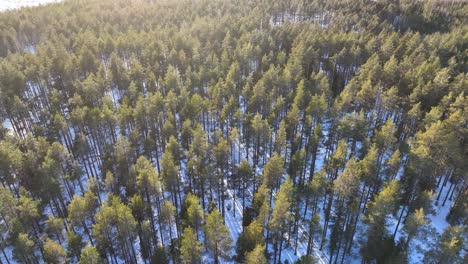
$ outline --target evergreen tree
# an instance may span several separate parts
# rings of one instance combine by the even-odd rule
[[[386,258],[391,250],[393,241],[389,235],[386,227],[387,223],[388,214],[395,212],[399,193],[399,183],[395,180],[388,183],[379,194],[375,197],[374,201],[370,202],[367,207],[367,213],[364,219],[368,226],[365,243],[361,249],[364,259],[369,260],[381,260]]]
[[[264,245],[263,229],[262,224],[254,220],[250,225],[246,227],[240,235],[237,241],[236,247],[237,259],[239,261],[244,261],[246,253],[252,251],[258,245]]]
[[[181,253],[182,261],[184,263],[194,264],[201,263],[202,258],[201,256],[203,248],[202,243],[197,239],[195,234],[192,228],[191,227],[187,227],[184,231],[181,237],[181,245],[180,249]]]
[[[318,262],[315,256],[311,255],[303,255],[303,256],[299,258],[300,259],[296,261],[295,264],[314,264]]]
[[[137,177],[137,186],[142,196],[145,200],[145,214],[149,217],[153,236],[153,242],[156,243],[156,230],[152,204],[155,203],[152,201],[156,200],[157,208],[160,208],[159,194],[160,192],[160,184],[158,175],[154,167],[144,156],[139,157],[135,166],[138,174]],[[142,219],[138,222],[140,222],[144,219]],[[162,232],[161,235],[162,238]]]
[[[232,240],[229,235],[229,231],[227,227],[223,224],[224,220],[219,211],[215,209],[207,216],[205,227],[205,241],[207,249],[213,253],[214,263],[219,264],[219,258],[226,260],[229,258],[228,252],[229,252],[231,248]]]
[[[293,197],[293,185],[291,181],[288,177],[284,183],[282,184],[280,189],[276,195],[275,206],[273,210],[271,219],[269,223],[269,229],[273,232],[273,237],[274,257],[273,262],[277,264],[277,260],[281,260],[281,256],[285,234],[288,229],[288,227],[292,220],[291,209]],[[278,257],[277,259],[277,254],[279,251]]]
[[[155,251],[152,257],[151,258],[151,263],[155,263],[168,264],[170,263],[168,258],[164,247],[160,246],[158,246]]]
[[[464,261],[461,256],[460,253],[463,248],[463,245],[466,237],[464,232],[464,227],[458,226],[448,226],[432,248],[426,252],[424,258],[424,262],[429,263],[439,263],[447,261],[451,263],[463,263]]]
[[[309,225],[309,234],[307,248],[307,255],[310,255],[312,252],[313,245],[313,241],[317,234],[319,234],[321,231],[320,220],[320,215],[318,214],[314,214],[311,219]]]
[[[242,159],[238,167],[238,173],[242,183],[241,185],[242,199],[242,207],[245,208],[245,204],[247,188],[248,187],[250,182],[251,182],[252,174],[253,174],[252,169],[246,159]]]
[[[103,263],[103,262],[96,249],[92,246],[87,246],[82,250],[80,259],[78,263],[81,264],[98,264]]]
[[[204,219],[204,213],[199,203],[198,197],[190,193],[186,197],[182,205],[182,210],[181,208],[180,214],[182,221],[182,225],[184,228],[188,226],[192,227],[194,230],[198,238],[198,233],[200,229]]]
[[[34,252],[34,242],[30,239],[29,238],[27,234],[21,233],[20,233],[15,240],[13,248],[13,256],[17,261],[27,263],[36,263],[37,261],[37,257]]]
[[[266,184],[267,187],[271,190],[275,190],[279,187],[281,178],[283,176],[284,172],[284,158],[275,153],[270,159],[263,169],[263,180]]]
[[[424,209],[420,208],[413,213],[408,217],[404,228],[408,235],[406,242],[409,245],[412,239],[417,236],[428,223],[428,222],[424,213]]]
[[[102,206],[95,216],[95,223],[93,226],[93,235],[96,239],[97,243],[97,249],[105,255],[109,253],[113,257],[119,256],[128,263],[136,263],[136,253],[133,244],[137,234],[136,229],[137,224],[129,208],[121,202],[119,198],[114,196],[109,196],[106,205]]]
[[[79,259],[82,250],[86,245],[81,234],[78,234],[71,230],[69,230],[67,234],[67,256],[70,258],[75,259],[75,258]]]
[[[49,216],[49,217],[46,221],[47,227],[47,231],[50,237],[57,239],[60,244],[63,238],[63,219],[52,217],[54,216]]]
[[[467,118],[466,37],[466,2],[462,1],[317,1],[285,0],[271,1],[193,1],[189,5],[184,1],[108,1],[87,1],[85,6],[68,0],[61,4],[11,10],[0,14],[0,260],[5,263],[82,262],[136,263],[138,247],[142,261],[167,263],[166,252],[175,264],[180,262],[181,231],[189,227],[200,242],[208,243],[201,231],[206,213],[220,211],[222,216],[240,224],[238,210],[230,211],[230,198],[239,209],[237,198],[242,196],[243,230],[238,242],[238,254],[263,262],[266,256],[274,255],[276,263],[283,248],[292,246],[302,258],[292,257],[300,263],[314,262],[313,241],[321,233],[321,249],[330,249],[329,262],[343,263],[356,256],[364,262],[401,263],[414,259],[413,245],[416,239],[433,252],[427,252],[425,262],[463,262],[465,231],[467,216],[467,175],[466,128]],[[438,240],[429,234],[430,220],[424,214],[437,214],[452,225]],[[290,182],[293,190],[287,196],[280,186]],[[299,240],[308,240],[306,253]],[[285,182],[286,171],[291,179]],[[63,258],[65,246],[68,259]]]
[[[264,264],[268,263],[264,253],[265,252],[265,248],[260,244],[258,244],[253,250],[247,253],[245,263],[248,264]]]
[[[175,164],[174,159],[172,152],[168,149],[167,148],[163,154],[163,155],[161,163],[162,165],[162,173],[161,171],[162,178],[166,188],[171,192],[171,196],[177,209],[179,203],[178,200],[178,194],[177,196],[178,188],[178,181],[179,183],[178,176],[178,170]]]
[[[95,206],[91,204],[87,203],[84,197],[78,196],[74,196],[71,202],[68,207],[69,215],[69,220],[73,226],[83,228],[91,244],[93,245],[93,241],[90,230],[89,230],[87,221],[91,220],[94,215]]]
[[[44,244],[44,259],[47,263],[58,264],[66,263],[66,255],[65,251],[61,245],[54,241],[49,239],[47,239]]]
[[[161,207],[161,220],[164,226],[169,230],[169,236],[171,241],[173,237],[172,232],[173,224],[175,223],[176,215],[176,209],[173,204],[169,201],[168,200],[164,200]]]

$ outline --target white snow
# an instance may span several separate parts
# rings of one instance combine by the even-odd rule
[[[450,183],[447,183],[447,184],[442,190],[439,201],[438,202],[436,206],[436,201],[434,197],[433,203],[433,207],[436,213],[428,216],[430,220],[432,225],[437,231],[440,235],[443,231],[443,230],[449,226],[449,224],[445,219],[448,214],[453,203],[453,201],[449,200],[449,197],[447,200],[444,206],[442,206],[444,200],[446,196],[449,189]],[[434,196],[437,197],[438,193],[438,189],[437,192],[435,192]],[[442,188],[442,183],[441,186]]]
[[[17,9],[22,7],[43,5],[49,3],[54,3],[62,1],[60,0],[0,0],[0,11],[6,10]]]
[[[8,129],[11,130],[12,130],[12,124],[10,120],[8,119],[6,119],[3,123],[3,127]]]

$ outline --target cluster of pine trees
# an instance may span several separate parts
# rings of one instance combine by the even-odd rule
[[[339,263],[358,258],[365,263],[407,263],[419,256],[427,263],[466,263],[468,204],[468,125],[468,52],[468,6],[464,1],[360,0],[213,0],[135,0],[69,0],[61,3],[0,13],[0,27],[0,263],[175,263],[236,262],[253,264],[284,263],[285,250],[302,257],[296,263]],[[429,217],[446,209],[447,228],[441,232],[435,231]],[[228,216],[235,219],[240,235],[235,238]]]

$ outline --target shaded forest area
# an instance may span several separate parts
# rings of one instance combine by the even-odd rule
[[[467,263],[468,173],[468,79],[468,6],[465,1],[361,0],[178,0],[67,0],[61,3],[0,13],[0,263],[216,263]]]

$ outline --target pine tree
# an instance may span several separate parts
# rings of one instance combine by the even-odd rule
[[[189,226],[193,228],[198,239],[198,232],[199,232],[204,219],[204,214],[203,210],[200,205],[198,197],[190,193],[186,197],[182,205],[182,208],[180,212],[180,216],[182,221],[182,227],[186,227]]]
[[[95,247],[91,246],[86,246],[81,252],[80,260],[79,260],[78,264],[99,264],[103,263],[103,261],[99,255],[99,254]]]
[[[105,181],[105,189],[110,192],[111,192],[115,195],[119,194],[118,189],[119,188],[115,178],[112,172],[108,171],[106,172]]]
[[[13,258],[18,261],[21,262],[29,264],[30,263],[36,263],[37,261],[37,257],[34,252],[34,242],[30,239],[29,238],[27,234],[21,233],[20,233],[15,240],[13,246]]]
[[[69,216],[69,221],[71,222],[72,226],[76,227],[83,228],[89,240],[92,245],[94,244],[91,234],[90,230],[89,230],[87,221],[89,221],[94,215],[94,211],[95,207],[91,204],[88,204],[84,198],[80,196],[75,195],[72,200],[68,206]]]
[[[228,171],[229,153],[229,149],[228,142],[223,138],[221,138],[218,144],[213,148],[214,155],[218,170],[217,174],[218,196],[219,201],[218,202],[218,207],[221,211],[223,218],[225,214],[225,200],[224,196],[225,188],[225,180],[224,176]]]
[[[216,208],[225,216],[225,190],[243,199],[245,233],[252,221],[265,233],[265,251],[272,251],[271,242],[280,252],[286,241],[297,249],[299,234],[305,228],[318,233],[314,215],[323,215],[322,243],[332,250],[330,262],[344,262],[360,245],[362,261],[401,263],[413,259],[411,245],[428,230],[426,214],[446,214],[444,208],[450,207],[447,220],[452,226],[426,254],[426,262],[463,262],[465,230],[454,230],[467,221],[466,140],[467,87],[465,42],[466,4],[462,1],[352,1],[351,5],[336,1],[269,0],[265,1],[199,1],[187,8],[185,1],[132,1],[130,9],[121,11],[121,0],[93,1],[87,6],[70,3],[0,12],[0,235],[1,261],[27,263],[62,262],[63,251],[56,245],[67,246],[68,262],[77,262],[86,243],[91,243],[90,254],[102,257],[99,262],[138,262],[134,246],[138,237],[142,261],[165,262],[166,249],[175,264],[179,262],[180,232],[190,225],[200,240],[205,210],[212,213]],[[287,170],[295,189],[289,206],[277,195]],[[256,261],[263,262],[262,250],[249,247]],[[297,263],[314,262],[313,256],[305,255]],[[267,224],[273,220],[279,223],[289,222],[287,228]],[[395,213],[397,222],[390,230],[390,215]],[[280,210],[289,212],[290,220],[281,219]],[[198,197],[182,200],[186,193],[194,193]],[[401,190],[390,191],[389,185],[401,185]],[[103,202],[103,186],[110,199]],[[94,258],[82,263],[96,263]],[[419,239],[429,245],[430,239]],[[159,241],[168,248],[156,246]]]
[[[62,246],[56,242],[50,239],[47,239],[44,244],[44,259],[47,263],[56,264],[61,264],[66,263],[66,254]]]
[[[284,236],[292,220],[291,209],[293,197],[293,185],[291,181],[288,177],[284,183],[282,184],[280,189],[276,195],[275,204],[269,224],[269,228],[273,235],[274,257],[273,262],[277,264],[277,253],[279,252],[278,260],[282,260],[281,259],[282,248],[284,240]]]
[[[162,166],[162,170],[161,174],[165,187],[171,192],[171,196],[174,203],[177,209],[179,203],[178,200],[178,181],[179,183],[178,174],[178,170],[175,164],[174,159],[172,152],[168,149],[166,149],[163,154],[162,160],[161,162]]]
[[[250,225],[246,227],[240,235],[237,241],[236,247],[237,259],[239,261],[243,261],[245,258],[245,254],[255,249],[255,245],[264,245],[263,228],[262,224],[257,221],[253,221]]]
[[[156,230],[152,204],[155,203],[152,201],[156,200],[157,208],[160,213],[160,202],[159,198],[160,188],[161,188],[158,175],[153,165],[144,156],[140,156],[137,161],[135,168],[138,174],[137,177],[137,186],[140,193],[145,200],[146,215],[149,216],[153,236],[153,243],[156,243]],[[161,234],[161,238],[163,238],[162,231]]]
[[[148,223],[149,225],[149,221],[145,220],[145,211],[146,213],[145,207],[146,207],[141,196],[137,194],[131,197],[128,205],[131,210],[133,216],[137,222],[137,230],[140,242],[140,248],[141,254],[143,259],[149,259],[151,255],[151,242],[154,238],[154,234],[151,228],[146,229],[148,230],[142,230],[146,227],[145,224]],[[151,238],[148,241],[147,238]]]
[[[265,252],[265,248],[261,244],[257,244],[257,245],[252,251],[248,252],[245,258],[246,259],[245,262],[247,264],[266,264],[268,263],[264,252]]]
[[[67,234],[67,256],[72,259],[79,259],[82,250],[86,245],[81,234],[78,234],[71,230],[69,230]]]
[[[261,152],[262,146],[263,148],[263,153],[267,152],[266,151],[266,143],[268,142],[270,130],[270,127],[267,121],[262,119],[261,115],[257,113],[254,117],[252,121],[252,130],[254,137],[254,149],[253,162],[254,166],[257,166],[259,161],[260,161],[260,156],[263,156]]]
[[[168,200],[164,200],[161,207],[161,220],[166,229],[170,230],[169,231],[170,240],[174,239],[173,238],[172,231],[173,224],[175,223],[176,213],[176,209],[173,204],[169,201]]]
[[[312,253],[313,243],[314,238],[315,240],[316,235],[320,233],[322,229],[321,230],[320,219],[320,215],[316,213],[317,214],[313,214],[309,224],[309,234],[307,248],[307,255],[309,255]]]
[[[202,258],[201,253],[202,255],[203,246],[201,242],[197,239],[195,234],[192,228],[191,227],[187,227],[184,231],[181,237],[181,246],[180,248],[182,260],[183,263],[192,264],[196,264],[201,263]]]
[[[228,228],[223,224],[224,220],[219,211],[215,209],[207,216],[205,227],[205,241],[207,249],[213,253],[214,263],[219,264],[219,258],[226,260],[229,258],[228,252],[231,248],[232,240],[229,234]]]
[[[93,226],[93,235],[96,239],[97,243],[97,249],[104,254],[108,253],[113,256],[118,256],[127,262],[132,263],[136,263],[136,253],[133,244],[137,235],[136,229],[137,224],[129,208],[121,202],[119,198],[114,196],[108,196],[107,205],[102,206],[95,216],[95,223]]]
[[[451,263],[465,263],[460,254],[463,249],[465,238],[465,228],[460,226],[448,226],[440,237],[435,245],[429,250],[425,253],[424,260],[425,263],[440,263],[444,262]]]
[[[275,151],[280,155],[285,155],[287,144],[286,125],[283,119],[280,123],[279,127],[275,140]]]
[[[394,243],[389,235],[386,227],[388,214],[394,213],[397,205],[399,192],[399,183],[395,180],[388,183],[372,202],[368,203],[367,208],[367,212],[364,221],[368,225],[365,243],[361,249],[364,259],[369,260],[381,260],[385,258],[391,248],[390,243]]]
[[[248,187],[252,177],[253,172],[251,167],[246,159],[242,159],[238,167],[238,173],[242,183],[242,208],[245,208],[245,204],[247,188]]]
[[[157,248],[156,246],[155,252],[152,256],[151,259],[151,263],[169,264],[170,263],[168,258],[166,252],[165,248],[162,246],[158,246]]]
[[[343,171],[333,183],[334,193],[336,193],[337,198],[334,204],[335,212],[332,218],[334,222],[332,223],[333,228],[330,237],[330,259],[332,260],[334,256],[334,252],[336,249],[336,258],[338,258],[343,240],[345,240],[345,246],[352,241],[353,234],[352,227],[350,224],[350,219],[357,218],[359,214],[359,208],[360,176],[361,172],[359,164],[355,158],[351,158],[347,163]]]
[[[267,187],[271,190],[275,190],[279,187],[281,178],[283,176],[284,172],[284,158],[279,155],[275,153],[270,159],[263,169],[263,180],[266,184]]]
[[[424,226],[428,225],[428,221],[424,213],[424,210],[425,209],[421,208],[416,210],[408,217],[404,228],[408,235],[406,242],[409,247],[410,243],[414,237],[418,236],[418,235],[424,228]]]
[[[326,178],[325,171],[321,170],[320,170],[313,175],[313,177],[307,186],[305,191],[306,197],[304,213],[304,219],[307,213],[310,197],[309,199],[310,195],[312,199],[312,211],[314,214],[317,210],[318,208],[318,202],[321,197],[325,195],[327,188],[328,183],[328,179]]]
[[[46,221],[47,228],[47,232],[49,235],[49,237],[57,239],[60,244],[63,238],[63,230],[64,228],[63,223],[63,219],[52,217],[54,216],[49,216],[49,217]]]

